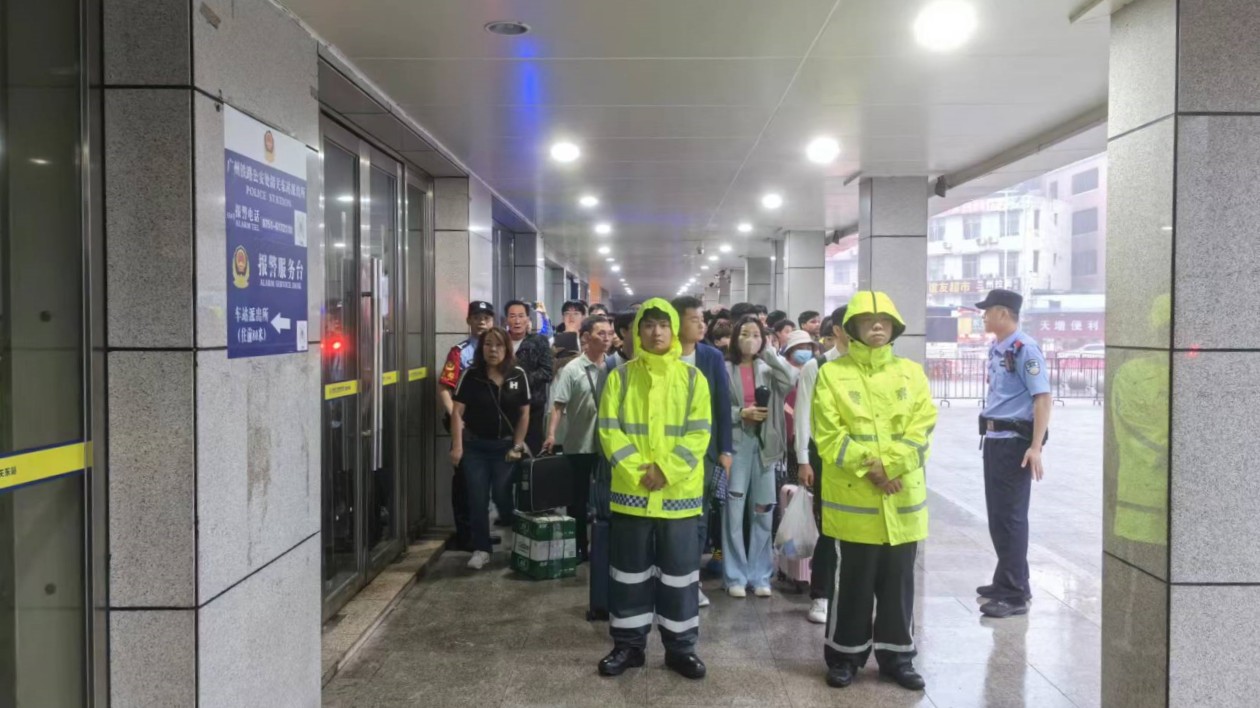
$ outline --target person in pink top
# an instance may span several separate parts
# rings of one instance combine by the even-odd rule
[[[795,387],[797,372],[767,342],[766,332],[756,315],[745,315],[737,324],[727,351],[727,366],[731,389],[732,441],[735,452],[730,475],[723,525],[723,564],[724,584],[731,597],[744,598],[750,585],[758,597],[772,596],[770,583],[773,567],[771,540],[776,489],[772,465],[784,457],[786,450],[784,404],[786,396]],[[757,405],[758,388],[766,391],[764,405]],[[744,534],[745,523],[749,529],[747,543]]]

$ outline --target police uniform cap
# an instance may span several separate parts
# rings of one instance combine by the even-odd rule
[[[982,310],[1000,306],[1008,309],[1018,315],[1022,307],[1023,299],[1021,295],[1015,292],[1003,289],[995,289],[990,291],[985,300],[976,304],[976,307]]]
[[[492,304],[485,301],[471,301],[468,307],[468,317],[472,317],[476,315],[487,314],[494,316],[496,312]]]

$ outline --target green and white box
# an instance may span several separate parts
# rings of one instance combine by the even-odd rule
[[[530,514],[517,512],[513,530],[515,537],[512,560],[512,568],[533,579],[552,579],[575,576],[577,561],[576,557],[575,522],[572,517],[549,513]]]

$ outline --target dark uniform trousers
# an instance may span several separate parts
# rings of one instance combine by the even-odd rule
[[[835,541],[839,562],[835,577],[835,587],[828,611],[825,658],[829,668],[843,661],[860,668],[865,665],[873,648],[880,669],[888,670],[911,661],[916,655],[913,638],[914,566],[918,543],[907,543],[894,546]]]
[[[992,582],[997,587],[991,597],[998,599],[1024,601],[1031,598],[1027,557],[1029,542],[1029,526],[1028,517],[1032,479],[1031,471],[1020,467],[1031,443],[1021,438],[984,438],[984,479],[989,531],[998,559]]]
[[[820,537],[810,561],[811,577],[810,596],[811,600],[832,598],[837,559],[835,539],[821,535],[822,523],[822,483],[823,465],[812,439],[809,443],[809,462],[815,473],[813,489],[813,509],[814,517],[820,531]]]
[[[613,512],[610,525],[610,584],[609,593],[610,633],[617,647],[645,648],[653,622],[657,622],[665,649],[668,653],[692,654],[699,634],[699,610],[698,603],[700,551],[696,528],[700,516],[676,519],[638,517]]]

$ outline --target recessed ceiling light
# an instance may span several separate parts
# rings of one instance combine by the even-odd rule
[[[552,158],[558,162],[565,163],[573,162],[580,157],[581,153],[580,148],[571,142],[561,141],[552,145],[550,149],[550,154]]]
[[[707,259],[711,262],[715,262],[719,260],[719,257],[716,255],[710,255]]]
[[[783,198],[778,193],[768,193],[762,197],[761,202],[762,206],[767,209],[777,209],[783,205]]]
[[[516,21],[493,21],[488,23],[484,26],[487,31],[491,33],[503,36],[519,36],[530,32],[530,27],[522,22]]]
[[[822,164],[828,164],[834,161],[839,155],[841,150],[839,142],[832,138],[828,137],[819,137],[810,142],[806,149],[806,153],[809,160],[815,163]]]
[[[610,224],[604,223],[599,223],[594,228],[595,232],[600,235],[607,235],[612,232],[612,228]]]
[[[721,244],[719,247],[719,251],[723,253],[729,253],[733,250],[730,244]]]
[[[747,233],[752,232],[753,228],[751,224],[747,222],[741,222],[737,227],[739,232],[743,233]]]
[[[700,267],[702,271],[706,271],[709,270],[709,266],[707,265],[703,265]]]
[[[30,163],[41,166],[46,166],[51,164],[50,160],[42,158],[30,158]]]
[[[952,51],[964,45],[974,33],[977,27],[976,11],[972,4],[963,0],[936,0],[922,9],[914,21],[913,30],[917,42],[928,50],[939,52]]]
[[[335,242],[333,245],[335,248],[342,249],[346,248],[346,242],[342,242],[338,241],[340,242]]]
[[[341,203],[350,203],[354,201],[354,196],[346,194],[347,195],[339,195],[336,200]]]
[[[611,250],[609,246],[602,246],[597,250],[601,255],[605,255],[609,254]]]
[[[771,261],[776,261],[777,259],[777,257],[773,255],[769,257]]]
[[[619,265],[614,265],[610,268],[612,272],[616,273],[621,271],[621,266]]]
[[[579,200],[580,205],[585,208],[592,208],[596,206],[600,203],[598,198],[592,195],[583,195]]]
[[[610,256],[606,258],[605,257],[605,261],[610,263],[615,262],[615,258]]]

